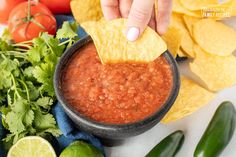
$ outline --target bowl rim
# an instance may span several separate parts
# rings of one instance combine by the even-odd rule
[[[61,84],[61,78],[68,61],[70,61],[72,56],[76,53],[78,53],[79,48],[80,49],[87,44],[91,42],[92,42],[92,38],[88,35],[87,35],[75,43],[68,49],[64,52],[56,66],[53,82],[54,86],[55,93],[58,100],[64,109],[78,121],[85,124],[86,125],[95,129],[110,131],[125,130],[135,129],[140,128],[145,124],[150,123],[158,119],[158,123],[160,121],[169,110],[172,106],[178,95],[180,86],[180,76],[176,60],[173,57],[168,50],[166,51],[162,54],[164,57],[168,62],[171,68],[171,70],[173,74],[173,86],[169,95],[164,104],[156,112],[142,120],[130,123],[124,124],[110,124],[99,122],[92,120],[80,113],[76,110],[68,103],[67,102],[63,95]]]

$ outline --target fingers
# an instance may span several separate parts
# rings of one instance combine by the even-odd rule
[[[119,5],[121,17],[128,18],[128,17],[130,10],[133,0],[119,0]]]
[[[153,9],[150,21],[149,20],[148,26],[151,27],[155,32],[156,30],[156,20],[154,7]]]
[[[150,20],[152,14],[154,2],[154,0],[133,0],[133,1],[130,12],[128,17],[128,21],[127,28],[128,26],[127,33],[127,39],[131,41],[135,41],[142,33],[148,24]]]
[[[156,19],[156,29],[159,34],[162,35],[167,31],[170,20],[172,8],[172,0],[158,0],[158,13]]]
[[[110,20],[121,17],[120,15],[119,6],[119,1],[117,0],[101,0],[101,5],[102,9],[105,19]]]
[[[158,14],[159,15],[155,16],[155,11],[153,8],[154,4],[154,0],[101,0],[101,4],[104,16],[107,20],[109,20],[121,17],[128,18],[127,31],[127,39],[131,41],[135,41],[142,33],[148,24],[152,29],[156,30],[160,35],[161,35],[165,33],[168,27],[170,19],[172,6],[172,0],[158,0]]]

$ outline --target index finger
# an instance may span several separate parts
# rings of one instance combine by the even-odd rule
[[[117,0],[101,0],[101,5],[102,9],[105,19],[110,20],[121,17],[119,9],[119,1]]]
[[[158,0],[158,11],[156,19],[156,29],[159,34],[162,35],[166,32],[169,24],[172,11],[172,0]]]

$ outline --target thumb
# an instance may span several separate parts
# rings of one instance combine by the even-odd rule
[[[154,2],[154,0],[134,0],[132,4],[130,12],[128,17],[127,30],[127,39],[130,41],[135,41],[140,36],[147,26],[150,20],[152,13]]]

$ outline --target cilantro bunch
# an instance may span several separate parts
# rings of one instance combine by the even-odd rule
[[[4,126],[9,132],[4,141],[8,143],[14,143],[24,136],[33,135],[46,136],[48,133],[58,137],[61,133],[56,124],[56,122],[52,114],[50,113],[52,106],[56,100],[53,85],[53,78],[55,67],[64,51],[72,45],[78,38],[77,34],[75,33],[77,29],[77,24],[65,22],[60,30],[58,30],[56,37],[43,32],[39,37],[29,41],[15,44],[11,44],[8,40],[0,39],[0,106],[3,119],[2,121]]]

